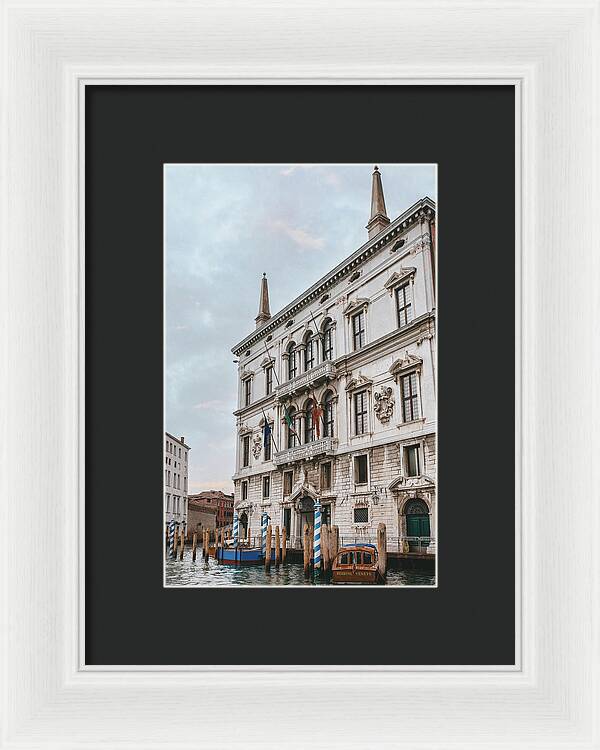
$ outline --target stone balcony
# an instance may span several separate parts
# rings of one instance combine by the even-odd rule
[[[336,438],[325,437],[302,445],[280,451],[274,454],[273,462],[276,466],[301,461],[310,460],[323,455],[327,456],[335,454],[338,442]]]
[[[277,386],[275,390],[276,397],[279,399],[284,399],[303,392],[324,381],[336,378],[336,367],[331,361],[325,361],[310,370],[303,373],[288,381]]]

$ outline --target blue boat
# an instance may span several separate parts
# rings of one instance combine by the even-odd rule
[[[215,552],[215,556],[218,562],[225,564],[232,564],[236,565],[245,564],[264,564],[264,557],[260,547],[218,547]],[[271,550],[271,560],[275,560],[275,549]]]

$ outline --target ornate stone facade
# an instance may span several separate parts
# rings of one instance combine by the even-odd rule
[[[268,295],[265,278],[261,282],[259,325],[231,350],[240,361],[239,409],[235,412],[239,437],[234,481],[236,506],[255,535],[259,535],[261,511],[267,510],[273,525],[286,526],[292,546],[301,544],[303,522],[310,523],[314,500],[321,501],[325,523],[337,524],[342,540],[375,538],[378,523],[386,523],[389,549],[411,551],[416,543],[430,553],[436,549],[436,441],[437,415],[435,369],[435,246],[431,239],[436,217],[434,201],[424,197],[391,222],[382,213],[383,197],[374,201],[378,212],[368,242],[299,297],[273,316],[265,305]],[[250,466],[243,466],[243,435],[253,431]],[[243,378],[254,372],[251,405],[244,406]],[[272,425],[272,450],[263,450],[264,418]],[[267,393],[265,366],[273,366],[273,389]],[[382,189],[380,176],[374,178],[374,189]]]

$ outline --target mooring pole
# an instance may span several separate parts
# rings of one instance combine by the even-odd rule
[[[321,505],[318,498],[314,503],[314,539],[313,543],[314,547],[313,552],[313,557],[314,573],[321,573]]]

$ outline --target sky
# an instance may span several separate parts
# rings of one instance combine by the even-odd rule
[[[268,273],[271,313],[275,314],[366,241],[373,165],[177,165],[165,165],[165,301],[166,305],[165,400],[165,429],[176,437],[184,436],[190,450],[188,487],[190,493],[211,489],[233,492],[232,476],[235,468],[235,417],[238,369],[230,349],[255,329],[262,272]],[[424,195],[437,200],[435,165],[380,165],[388,217],[392,220]]]

